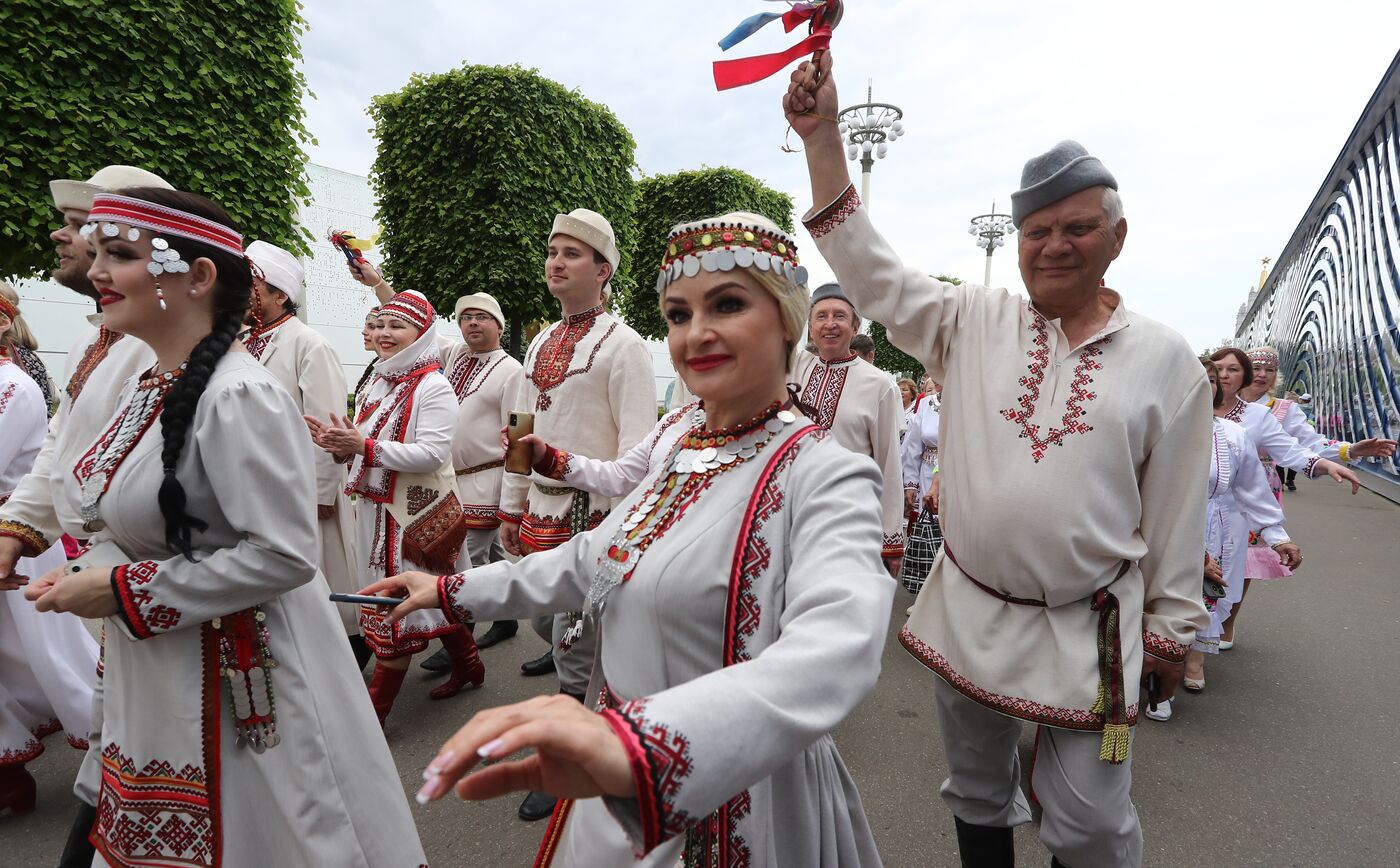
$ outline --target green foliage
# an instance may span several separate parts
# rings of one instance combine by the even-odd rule
[[[875,363],[877,367],[889,373],[899,376],[907,376],[918,382],[922,374],[922,365],[918,360],[893,345],[888,339],[884,325],[871,320],[868,332],[875,345]],[[935,279],[959,286],[963,282],[957,278],[945,275],[937,275]]]
[[[301,143],[310,141],[300,101],[306,84],[295,63],[300,60],[299,36],[305,28],[297,0],[233,0],[212,5],[188,0],[8,0],[0,5],[0,115],[5,125],[0,147],[0,275],[27,275],[54,265],[48,234],[57,222],[48,184],[53,178],[85,179],[106,164],[132,164],[158,173],[179,189],[206,194],[226,208],[247,238],[261,238],[305,252],[308,248],[297,228],[297,203],[308,198]]]
[[[387,276],[397,289],[416,289],[428,296],[439,310],[449,310],[460,294],[487,290],[499,299],[514,336],[522,333],[521,323],[558,317],[558,307],[542,280],[547,239],[555,215],[585,206],[605,216],[613,227],[623,259],[612,282],[615,297],[626,294],[630,286],[629,259],[635,140],[610,110],[523,67],[466,66],[438,75],[415,74],[401,91],[376,97],[369,109],[380,145],[370,178],[378,199]]]
[[[657,271],[666,237],[674,225],[737,210],[751,211],[767,216],[787,231],[793,231],[793,202],[790,196],[770,188],[757,178],[737,169],[720,167],[643,178],[636,186],[636,238],[632,253],[632,278],[630,290],[621,296],[620,310],[629,324],[643,336],[662,338],[666,331],[655,293]]]

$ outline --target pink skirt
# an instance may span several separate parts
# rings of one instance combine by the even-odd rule
[[[1283,565],[1277,552],[1265,544],[1257,544],[1248,546],[1245,573],[1246,578],[1263,580],[1283,578],[1291,576],[1291,571]]]

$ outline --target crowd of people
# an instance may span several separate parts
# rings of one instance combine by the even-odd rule
[[[329,344],[296,316],[306,291],[298,257],[264,240],[245,240],[215,201],[128,165],[54,183],[56,280],[98,304],[55,392],[11,290],[0,293],[0,810],[32,811],[36,784],[26,768],[58,730],[85,754],[74,788],[79,805],[61,865],[426,865],[383,731],[414,656],[443,677],[429,695],[442,700],[486,682],[479,648],[511,639],[526,618],[549,649],[521,663],[525,675],[557,674],[558,692],[474,713],[428,764],[417,802],[525,793],[520,818],[549,821],[535,865],[879,866],[875,837],[831,733],[876,684],[897,582],[919,592],[898,640],[928,670],[949,772],[943,788],[964,866],[1012,866],[1012,827],[1031,821],[1016,748],[1023,722],[1040,727],[1031,779],[1052,864],[1084,868],[1141,864],[1142,834],[1130,794],[1132,729],[1140,714],[1168,721],[1177,686],[1203,690],[1205,656],[1232,647],[1249,580],[1286,577],[1303,559],[1283,528],[1278,467],[1357,484],[1348,460],[1394,454],[1395,441],[1333,442],[1317,435],[1294,402],[1274,397],[1277,352],[1224,348],[1202,363],[1174,331],[1132,311],[1102,280],[1128,236],[1115,176],[1074,141],[1028,160],[1012,205],[1028,295],[939,281],[904,265],[871,222],[847,174],[829,52],[793,73],[784,114],[804,143],[815,206],[803,222],[838,280],[811,290],[793,238],[765,216],[740,211],[678,223],[664,240],[656,287],[680,394],[659,420],[645,342],[608,305],[620,251],[608,219],[583,207],[557,217],[542,243],[544,280],[560,311],[517,361],[500,346],[507,319],[490,293],[463,293],[452,311],[461,341],[439,334],[437,309],[423,292],[396,289],[367,261],[347,266],[377,297],[362,330],[370,360],[352,391]],[[866,317],[923,367],[924,381],[894,380],[871,364]]]

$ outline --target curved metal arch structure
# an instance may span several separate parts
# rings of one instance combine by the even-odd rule
[[[1366,107],[1328,175],[1287,244],[1274,269],[1240,321],[1235,342],[1243,347],[1272,344],[1281,351],[1279,383],[1283,389],[1312,394],[1316,428],[1327,436],[1351,441],[1400,435],[1400,208],[1397,204],[1400,173],[1400,57],[1398,53]],[[1356,466],[1400,487],[1400,465],[1394,460],[1367,459]]]

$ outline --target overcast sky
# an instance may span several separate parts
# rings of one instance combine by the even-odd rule
[[[1261,257],[1279,254],[1398,48],[1400,3],[1360,0],[1308,3],[1219,2],[937,3],[926,0],[852,0],[832,44],[842,106],[864,101],[866,80],[874,79],[874,98],[903,108],[907,132],[873,170],[872,219],[911,266],[980,282],[985,258],[966,231],[969,218],[992,207],[1006,212],[1024,160],[1065,138],[1078,139],[1117,175],[1130,228],[1125,250],[1107,276],[1130,308],[1173,325],[1199,350],[1232,333],[1236,309],[1258,277]],[[779,107],[788,72],[746,88],[716,93],[709,63],[722,57],[715,42],[744,17],[782,5],[750,0],[720,0],[703,4],[519,1],[504,3],[419,0],[403,3],[309,0],[304,47],[312,160],[345,171],[368,174],[376,147],[365,111],[372,96],[400,89],[413,72],[442,72],[464,64],[523,64],[611,108],[635,136],[639,169],[647,175],[728,164],[794,195],[799,214],[811,205],[803,157],[780,152],[786,126]],[[728,53],[733,57],[779,50],[801,38],[775,24]],[[992,284],[1022,289],[1011,244],[995,256]],[[798,248],[817,281],[831,274],[801,230]]]

